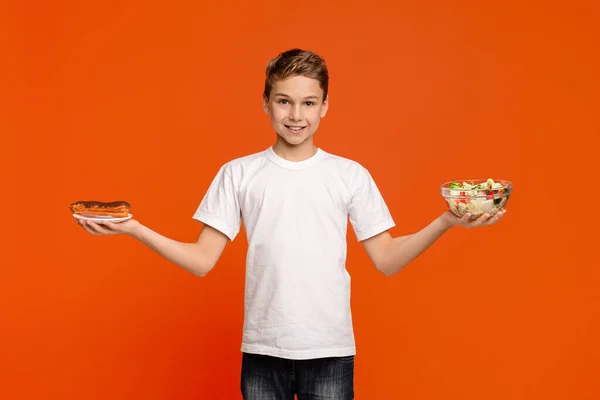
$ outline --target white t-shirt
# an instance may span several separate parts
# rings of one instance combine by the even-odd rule
[[[306,359],[355,355],[355,345],[350,304],[350,277],[346,269],[347,234],[348,218],[359,242],[394,227],[394,222],[378,189],[368,171],[356,162],[318,150],[314,156],[301,162],[292,162],[279,157],[271,147],[264,151],[231,161],[220,169],[193,217],[198,220],[222,232],[234,241],[243,220],[248,240],[242,351],[291,359]]]

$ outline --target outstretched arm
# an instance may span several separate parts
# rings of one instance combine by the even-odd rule
[[[136,239],[167,260],[198,276],[205,276],[214,266],[220,257],[228,241],[228,237],[219,231],[207,225],[204,226],[195,243],[179,242],[164,236],[154,231],[134,220],[130,220],[120,223],[103,222],[99,224],[90,221],[76,220],[88,233],[96,235],[126,234]]]
[[[388,231],[382,233],[371,238],[367,239],[362,242],[365,249],[371,260],[378,270],[387,276],[393,275],[407,265],[426,250],[440,237],[453,226],[463,226],[467,227],[488,226],[494,224],[505,214],[505,209],[491,218],[486,214],[474,221],[469,221],[470,215],[466,214],[463,218],[459,218],[447,211],[424,228],[414,234],[393,238]]]

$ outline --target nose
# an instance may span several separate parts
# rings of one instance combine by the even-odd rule
[[[302,120],[303,117],[302,112],[302,108],[300,104],[295,104],[297,105],[292,106],[290,110],[290,114],[289,118],[294,121],[298,121]]]

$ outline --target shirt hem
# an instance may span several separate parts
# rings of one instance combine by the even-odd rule
[[[193,215],[193,219],[197,220],[205,224],[210,226],[219,231],[228,237],[232,242],[236,236],[238,232],[232,230],[229,224],[211,216],[210,215],[200,211]]]
[[[343,357],[356,355],[356,346],[351,347],[332,349],[318,349],[301,351],[280,349],[256,345],[242,344],[241,351],[245,353],[265,355],[275,357],[296,360],[302,360],[322,358],[333,357]]]
[[[396,226],[393,220],[387,220],[365,231],[360,233],[357,237],[358,241],[362,241],[368,239],[392,228]]]

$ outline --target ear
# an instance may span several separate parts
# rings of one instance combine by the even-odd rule
[[[327,113],[329,104],[329,94],[326,99],[324,101],[321,108],[321,114],[320,112],[321,118],[324,118]]]
[[[270,114],[270,106],[267,98],[263,94],[263,99],[262,103],[263,109],[266,114]]]

